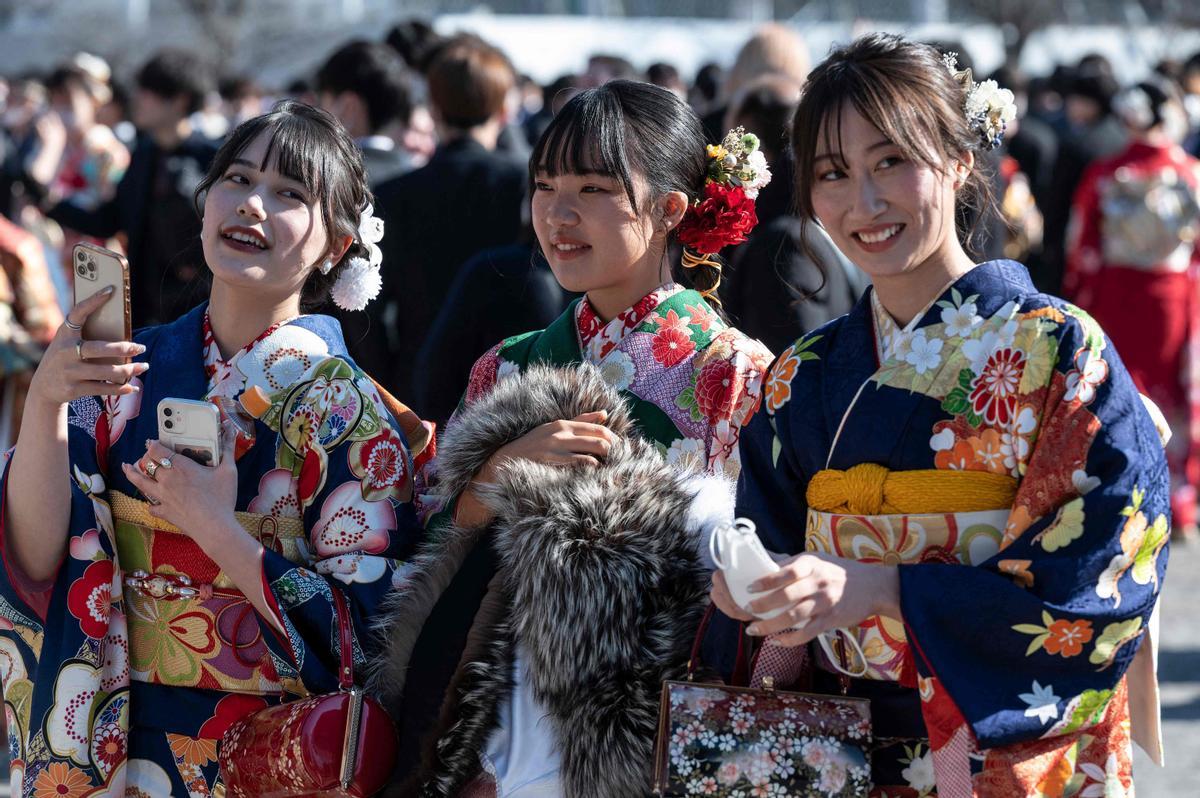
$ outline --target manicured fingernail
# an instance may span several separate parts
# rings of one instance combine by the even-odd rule
[[[779,641],[774,639],[769,638],[765,641],[765,645],[776,647],[785,647],[783,643]]]
[[[758,624],[751,624],[747,629],[748,634],[756,636],[761,634],[761,630]]]
[[[145,363],[138,363],[134,365],[138,373],[143,373],[149,370],[151,364]]]
[[[135,354],[143,354],[146,350],[146,346],[139,344],[135,344],[134,348],[135,350]]]
[[[112,294],[115,289],[115,286],[108,286],[103,289],[101,293],[105,295]]]
[[[132,387],[131,385],[131,393],[137,393],[141,392],[141,387],[137,385],[133,385]]]

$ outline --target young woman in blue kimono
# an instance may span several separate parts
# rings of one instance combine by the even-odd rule
[[[354,623],[355,659],[362,663],[365,626],[419,532],[411,500],[412,460],[398,423],[369,379],[349,359],[336,321],[301,312],[332,294],[340,306],[359,310],[377,290],[381,226],[371,216],[366,178],[357,148],[333,117],[300,103],[286,103],[236,129],[196,192],[203,216],[202,249],[213,280],[210,301],[172,323],[139,331],[132,342],[82,341],[79,325],[109,297],[83,301],[70,312],[35,376],[16,448],[5,457],[0,588],[0,665],[11,751],[14,794],[29,796],[221,795],[216,745],[232,722],[288,696],[335,691],[339,656],[332,590],[344,593]],[[220,465],[204,467],[158,442],[156,406],[165,397],[214,402],[226,421]],[[130,358],[126,365],[101,365],[98,358]]]
[[[872,277],[873,288],[851,313],[801,338],[778,357],[767,375],[763,408],[743,433],[739,514],[752,520],[766,548],[796,556],[752,587],[761,594],[747,608],[758,615],[782,608],[777,618],[757,619],[733,602],[719,573],[712,597],[725,614],[751,623],[749,633],[767,638],[758,665],[794,673],[810,651],[814,689],[870,698],[875,739],[872,796],[1131,795],[1130,710],[1154,690],[1147,631],[1165,571],[1169,518],[1168,479],[1162,444],[1132,380],[1103,331],[1079,308],[1036,291],[1024,267],[1012,261],[975,262],[965,250],[955,223],[964,207],[986,198],[976,153],[997,143],[1012,113],[1010,96],[990,81],[977,85],[929,46],[882,34],[864,37],[830,55],[810,76],[792,129],[799,204],[804,220],[822,225],[842,252]],[[736,638],[729,623],[706,642],[708,651],[728,663]],[[1133,733],[1155,750],[1153,717],[1135,714]]]

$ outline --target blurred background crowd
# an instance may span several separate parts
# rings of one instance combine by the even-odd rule
[[[806,73],[832,43],[875,28],[902,30],[956,53],[959,65],[1014,91],[1020,114],[988,164],[1002,218],[987,219],[977,258],[1011,257],[1028,265],[1040,290],[1065,296],[1096,315],[1145,391],[1172,423],[1178,535],[1195,535],[1194,494],[1200,479],[1200,200],[1200,13],[1188,2],[914,0],[910,3],[680,0],[521,0],[491,4],[498,15],[448,16],[462,5],[341,0],[0,0],[0,450],[15,439],[28,379],[71,304],[71,247],[85,240],[127,253],[131,266],[134,327],[169,321],[208,296],[193,192],[224,134],[283,98],[296,98],[330,110],[360,144],[385,229],[382,297],[363,312],[338,314],[358,363],[425,418],[444,422],[464,390],[472,362],[505,336],[546,326],[569,302],[539,253],[528,219],[528,153],[554,114],[577,91],[615,79],[645,80],[667,88],[693,104],[714,142],[738,124],[759,135],[775,178],[758,200],[759,227],[748,241],[723,253],[728,264],[719,297],[736,326],[778,352],[811,328],[847,311],[867,287],[865,279],[820,233],[795,219],[787,136]]]
[[[310,4],[215,0],[0,3],[0,39],[37,35],[75,9],[84,23],[97,6],[113,6],[115,25],[96,27],[94,41],[108,44],[53,59],[21,49],[22,66],[0,66],[0,448],[15,436],[28,377],[70,303],[70,249],[82,240],[124,251],[131,262],[134,327],[171,320],[208,295],[192,193],[220,141],[233,126],[288,96],[318,105],[336,115],[362,148],[380,215],[386,224],[383,297],[363,313],[340,314],[352,353],[364,368],[424,417],[442,422],[455,407],[474,359],[508,334],[544,327],[569,302],[540,256],[528,220],[528,152],[557,109],[578,90],[618,78],[650,81],[676,92],[696,108],[714,142],[737,124],[758,133],[776,178],[758,200],[760,226],[749,241],[724,253],[728,266],[720,297],[737,326],[778,352],[803,332],[846,311],[866,287],[864,278],[818,231],[805,231],[793,215],[787,130],[810,64],[834,36],[816,3],[690,4],[690,16],[711,18],[702,31],[696,19],[654,20],[695,43],[672,59],[639,57],[619,35],[590,54],[533,17],[495,18],[492,38],[453,18],[392,17],[378,26],[378,3],[350,0],[326,4],[308,20],[310,36],[291,60],[275,54],[253,68],[257,42],[230,26],[293,28]],[[988,164],[1003,217],[988,220],[978,258],[1009,257],[1028,264],[1040,289],[1090,304],[1128,361],[1146,362],[1142,387],[1182,429],[1183,440],[1200,436],[1192,409],[1199,402],[1196,243],[1199,225],[1194,156],[1200,152],[1200,37],[1167,37],[1150,49],[1092,34],[1096,49],[1054,49],[1052,37],[1031,50],[1030,37],[1051,21],[1041,3],[972,4],[976,26],[934,25],[927,39],[1015,93],[1020,114]],[[638,14],[686,11],[677,3],[619,7],[592,1],[559,9],[515,7],[511,11],[601,11],[606,31],[636,30]],[[155,35],[156,13],[166,6],[193,18],[189,45]],[[948,22],[964,3],[912,2],[908,23]],[[1100,279],[1102,261],[1123,250],[1136,250],[1134,282]],[[540,34],[516,53],[495,43],[511,39],[514,19]],[[1173,3],[1124,3],[1148,13],[1184,12]],[[861,18],[846,25],[842,39],[875,25]],[[1118,174],[1117,189],[1097,189],[1106,171]],[[126,47],[114,28],[140,34]],[[72,28],[66,39],[88,41],[88,32]],[[560,18],[570,31],[589,17]],[[986,52],[985,64],[973,61],[973,45]]]

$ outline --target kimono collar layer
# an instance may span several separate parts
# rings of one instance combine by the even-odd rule
[[[575,316],[577,333],[583,360],[587,362],[598,363],[614,349],[621,345],[626,336],[635,329],[657,308],[671,297],[685,290],[683,286],[672,282],[659,286],[609,322],[605,324],[586,297],[577,304]]]
[[[926,326],[939,323],[954,324],[952,316],[968,309],[982,314],[986,318],[1006,302],[1017,297],[1038,293],[1025,267],[1016,261],[1002,259],[980,263],[944,289],[908,324],[901,328],[881,305],[873,288],[865,295],[851,312],[848,321],[868,322],[875,331],[877,350],[880,361],[885,360],[893,354],[903,335],[910,335]],[[958,312],[944,303],[956,294],[961,298],[978,296],[977,302],[964,304]]]
[[[208,398],[219,396],[238,397],[248,385],[257,385],[267,392],[274,392],[290,385],[319,360],[331,356],[346,357],[346,349],[338,323],[328,316],[318,315],[301,316],[268,329],[227,361],[211,355],[216,348],[207,324],[208,304],[204,303],[170,324],[140,330],[134,339],[147,345],[146,360],[152,359],[157,373],[172,374],[172,379],[150,381],[148,394],[142,401],[154,403],[168,395],[180,398]]]

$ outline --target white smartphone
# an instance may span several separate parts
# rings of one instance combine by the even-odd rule
[[[220,427],[220,410],[210,402],[172,398],[168,397],[159,402],[157,410],[159,440],[163,445],[180,454],[186,455],[202,465],[215,466],[219,464],[221,448]]]
[[[72,250],[74,300],[76,304],[111,286],[114,290],[112,296],[85,321],[81,335],[84,340],[127,341],[132,338],[130,304],[130,279],[128,262],[123,255],[89,243],[79,243]],[[96,359],[91,362],[106,364],[122,364],[126,359]]]

